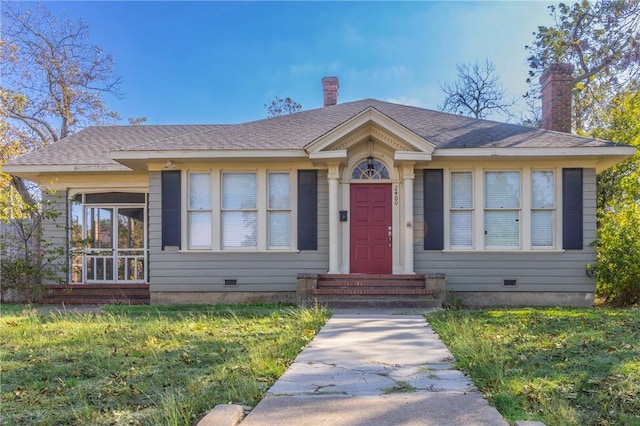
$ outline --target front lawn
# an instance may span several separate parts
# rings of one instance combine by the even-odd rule
[[[256,404],[328,318],[328,311],[279,305],[111,306],[100,313],[38,313],[36,309],[2,305],[0,321],[0,424],[83,425],[113,424],[150,425],[190,425],[216,404],[231,402],[251,406]]]
[[[456,359],[456,366],[467,372],[477,386],[510,422],[517,420],[539,420],[549,425],[640,425],[640,310],[588,309],[557,309],[501,309],[442,311],[425,315],[427,320],[449,348]]]

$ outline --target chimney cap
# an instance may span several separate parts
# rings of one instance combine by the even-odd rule
[[[339,81],[338,77],[334,76],[326,76],[322,78],[323,87],[325,85],[335,85],[339,86]]]
[[[543,72],[540,78],[540,83],[544,86],[547,82],[553,75],[554,79],[558,79],[560,76],[563,80],[565,79],[572,78],[574,68],[572,64],[566,63],[553,63],[546,68]]]

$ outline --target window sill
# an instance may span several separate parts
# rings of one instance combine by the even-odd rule
[[[195,249],[185,249],[177,251],[180,253],[191,254],[257,254],[293,254],[301,252],[298,250],[287,249],[283,250],[224,250],[217,250]]]
[[[564,253],[566,251],[562,249],[515,249],[511,250],[503,249],[494,249],[496,250],[488,249],[443,249],[442,252],[445,253],[487,253],[510,254],[531,254],[533,253],[550,254]]]

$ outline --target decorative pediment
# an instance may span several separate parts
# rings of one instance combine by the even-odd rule
[[[331,131],[317,139],[306,147],[307,152],[312,160],[318,160],[332,158],[345,158],[345,154],[354,146],[371,139],[386,146],[395,153],[401,153],[405,156],[409,153],[415,153],[422,160],[429,160],[435,148],[433,144],[424,139],[374,108],[370,107],[340,125]]]

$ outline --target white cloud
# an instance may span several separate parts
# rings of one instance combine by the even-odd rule
[[[413,97],[401,96],[397,98],[389,98],[385,100],[388,102],[404,105],[419,107],[423,108],[425,107],[423,101],[422,102],[419,98]]]

